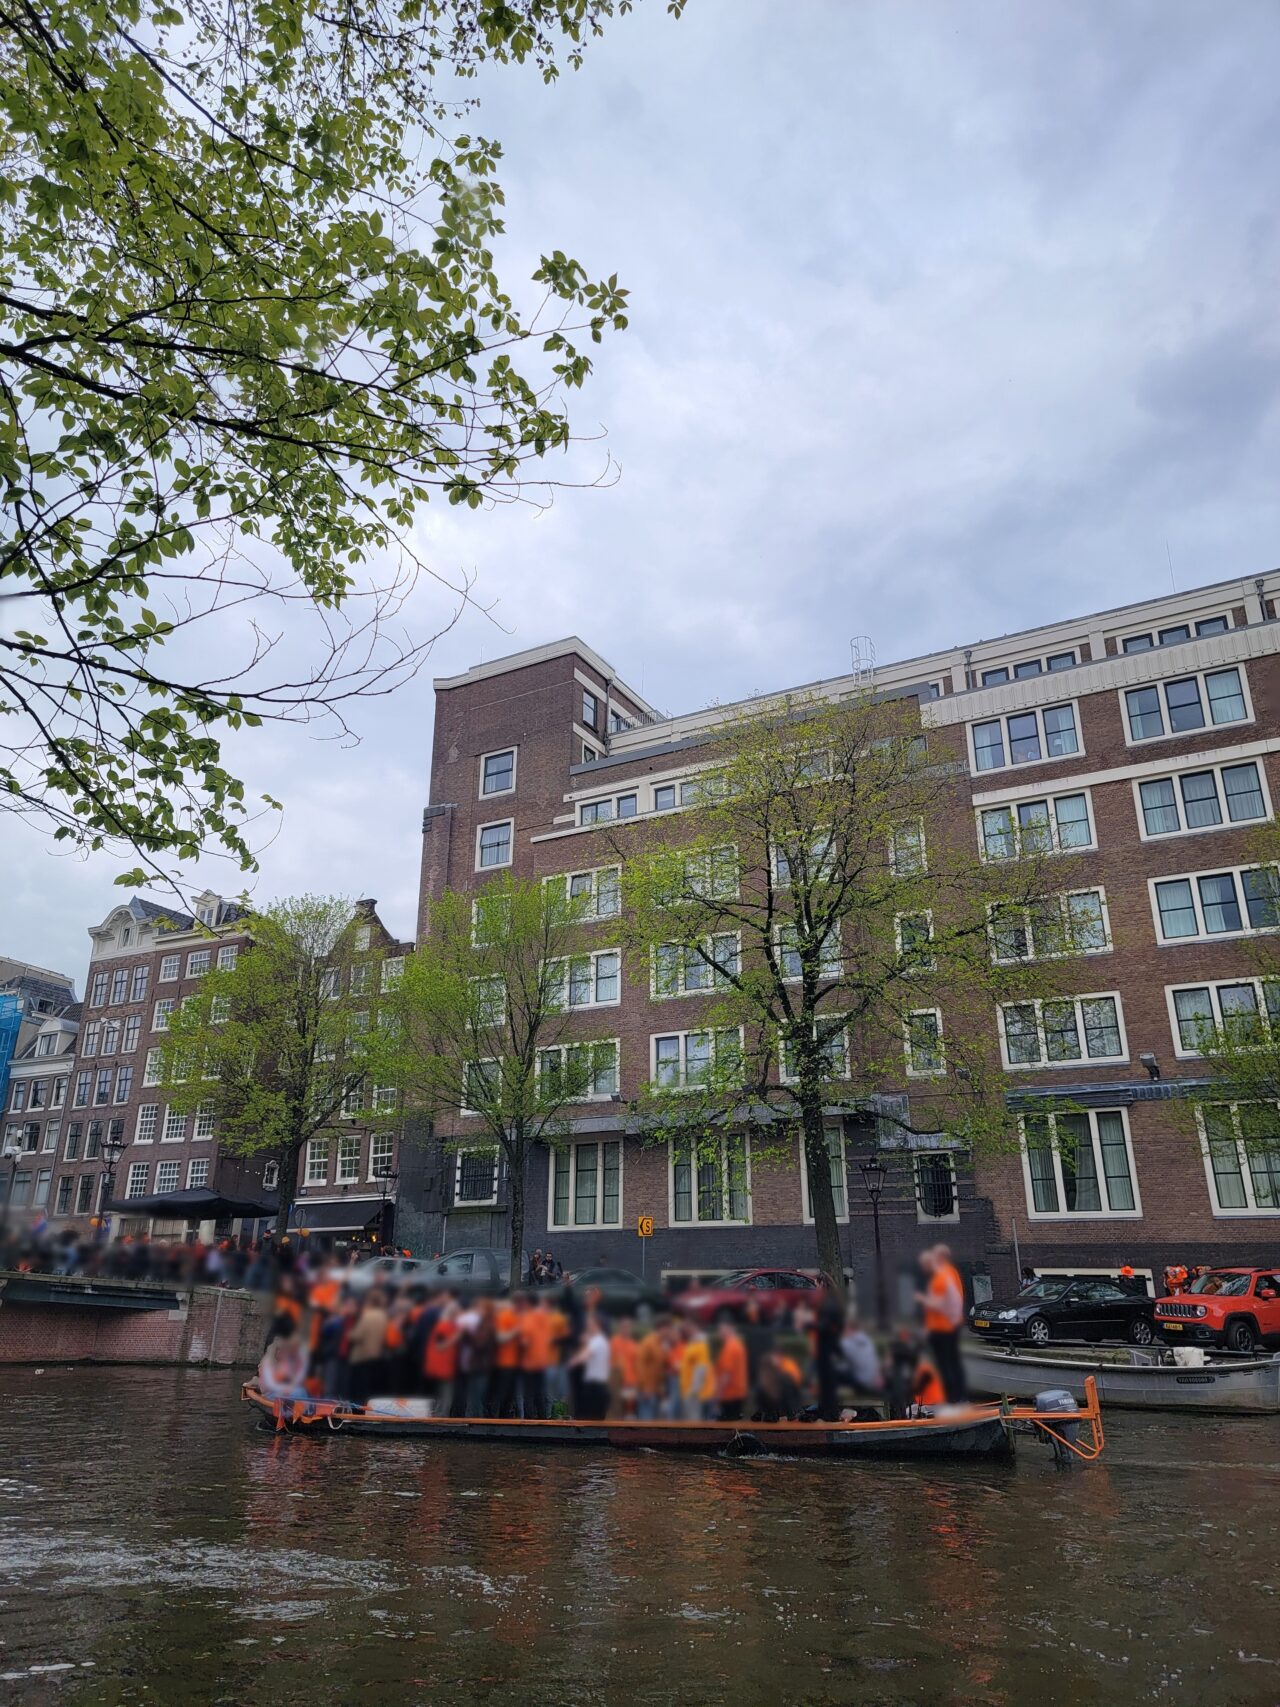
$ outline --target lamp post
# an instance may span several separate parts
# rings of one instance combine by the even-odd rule
[[[108,1206],[113,1196],[116,1170],[125,1147],[124,1138],[108,1135],[101,1142],[101,1155],[105,1165],[103,1177],[103,1193],[99,1211],[97,1236],[100,1243],[107,1235]]]
[[[10,1165],[8,1185],[3,1203],[0,1207],[0,1237],[7,1233],[10,1209],[14,1188],[18,1163],[23,1153],[21,1146],[11,1139],[0,1154]]]
[[[872,1207],[876,1281],[877,1326],[882,1333],[888,1327],[884,1269],[879,1214],[879,1203],[886,1183],[887,1169],[874,1150],[860,1166],[867,1195]]]
[[[377,1171],[377,1177],[380,1185],[381,1205],[379,1225],[379,1245],[385,1247],[386,1243],[386,1215],[388,1199],[398,1182],[399,1174],[390,1163],[384,1163]]]

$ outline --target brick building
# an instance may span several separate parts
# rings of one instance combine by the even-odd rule
[[[991,860],[1016,857],[1026,840],[1072,854],[1075,903],[1096,923],[1095,949],[1072,963],[1076,998],[1048,1008],[1020,1003],[990,1017],[1007,1071],[1013,1150],[970,1160],[943,1145],[898,1139],[881,1212],[890,1268],[905,1287],[917,1248],[944,1233],[972,1274],[1006,1282],[1015,1263],[1114,1271],[1124,1260],[1157,1273],[1168,1260],[1273,1259],[1280,1166],[1236,1144],[1226,1124],[1205,1144],[1180,1090],[1204,1075],[1194,1051],[1194,1018],[1263,1002],[1247,943],[1277,920],[1269,882],[1250,862],[1257,828],[1272,819],[1280,743],[1280,574],[1211,586],[875,668],[875,691],[915,697],[932,749],[957,761],[954,823]],[[611,873],[629,824],[690,810],[709,712],[661,716],[585,643],[573,637],[438,680],[430,800],[423,819],[422,908],[445,887],[479,890],[495,871],[566,879],[594,896],[602,918],[617,904]],[[527,1244],[551,1245],[571,1269],[605,1258],[638,1268],[637,1215],[654,1217],[650,1270],[696,1274],[753,1262],[813,1262],[801,1156],[748,1163],[746,1189],[704,1194],[672,1153],[639,1143],[625,1107],[662,1060],[687,1048],[703,997],[655,1001],[647,979],[606,950],[594,957],[578,1024],[583,1040],[616,1043],[616,1066],[574,1112],[572,1145],[534,1159],[528,1181]],[[490,1158],[466,1153],[464,1123],[440,1136],[417,1241],[424,1245],[505,1242],[505,1181]],[[867,1286],[871,1219],[859,1166],[888,1130],[831,1111],[849,1270]],[[806,687],[834,699],[867,683],[863,672]],[[885,1094],[911,1095],[906,1077]]]

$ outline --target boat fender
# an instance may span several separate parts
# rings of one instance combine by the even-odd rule
[[[732,1436],[723,1449],[724,1456],[734,1458],[754,1457],[766,1455],[768,1449],[756,1435],[739,1431]]]
[[[1054,1433],[1062,1438],[1054,1438],[1054,1434],[1047,1436],[1053,1448],[1055,1460],[1058,1464],[1070,1464],[1072,1460],[1070,1446],[1076,1443],[1079,1432],[1079,1424],[1068,1421],[1060,1421],[1053,1425]],[[1078,1411],[1078,1405],[1072,1393],[1065,1389],[1048,1389],[1035,1394],[1034,1404],[1037,1411],[1049,1412]]]

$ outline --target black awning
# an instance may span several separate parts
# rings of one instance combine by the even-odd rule
[[[274,1216],[278,1208],[278,1194],[268,1192],[255,1199],[237,1198],[208,1187],[195,1187],[171,1192],[137,1197],[113,1198],[105,1207],[114,1212],[194,1220]]]
[[[303,1230],[331,1232],[364,1230],[380,1219],[384,1207],[382,1197],[367,1199],[353,1198],[339,1202],[324,1202],[308,1203],[305,1199],[295,1201],[290,1210],[290,1229],[299,1231]]]

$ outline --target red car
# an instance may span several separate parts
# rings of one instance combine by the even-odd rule
[[[749,1302],[754,1302],[765,1319],[789,1312],[801,1303],[816,1307],[824,1291],[819,1281],[798,1270],[756,1268],[736,1271],[704,1285],[695,1285],[673,1299],[673,1307],[703,1324],[745,1316]]]
[[[1186,1291],[1156,1300],[1154,1313],[1157,1326],[1172,1344],[1181,1341],[1219,1346],[1241,1354],[1253,1354],[1261,1344],[1280,1345],[1280,1268],[1217,1268],[1197,1278]]]

